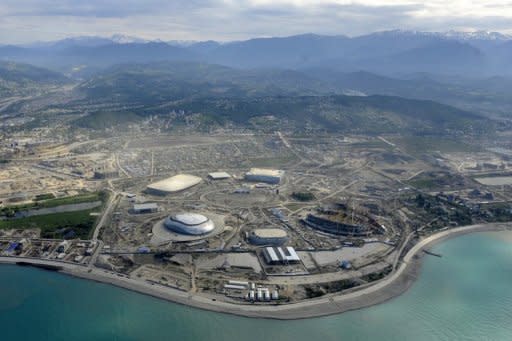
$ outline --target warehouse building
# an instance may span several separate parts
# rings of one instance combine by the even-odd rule
[[[212,180],[222,180],[231,178],[231,175],[226,172],[213,172],[208,174],[208,178]]]
[[[245,180],[253,182],[262,182],[270,184],[280,184],[281,180],[284,175],[284,170],[264,169],[257,168],[253,168],[245,174]]]
[[[267,247],[263,249],[263,256],[267,264],[272,265],[283,265],[299,263],[300,262],[300,258],[293,247]]]
[[[154,213],[158,212],[158,205],[155,203],[145,203],[141,204],[134,204],[132,210],[133,213],[136,214],[143,214]]]

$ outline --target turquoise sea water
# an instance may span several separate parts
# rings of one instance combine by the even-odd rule
[[[296,321],[281,321],[244,318],[199,310],[166,302],[111,286],[35,269],[12,266],[0,266],[0,340],[270,340],[322,341],[331,340],[512,340],[512,233],[478,233],[455,238],[437,245],[432,249],[443,254],[443,258],[427,256],[419,280],[404,295],[383,304],[334,316]]]

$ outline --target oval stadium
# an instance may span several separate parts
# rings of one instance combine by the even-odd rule
[[[249,235],[249,243],[256,245],[273,245],[278,246],[283,244],[288,241],[288,237],[286,231],[276,228],[265,228],[263,229],[256,229],[252,231]]]
[[[198,235],[204,235],[209,233],[213,231],[216,225],[208,218],[200,214],[194,213],[179,213],[181,214],[170,215],[164,222],[164,227],[172,231],[180,234],[191,235],[195,236]]]

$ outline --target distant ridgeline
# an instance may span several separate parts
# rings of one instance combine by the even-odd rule
[[[231,100],[219,99],[191,100],[178,106],[187,112],[197,112],[216,118],[221,122],[225,120],[243,124],[256,117],[267,116],[272,116],[280,120],[284,120],[299,128],[309,124],[330,132],[336,131],[360,133],[394,133],[400,130],[404,132],[429,133],[449,130],[470,133],[477,133],[488,130],[490,121],[472,113],[430,101],[411,100],[402,98],[385,96],[370,96],[364,97],[337,95],[333,96],[270,97],[250,99],[235,99]]]
[[[478,134],[495,130],[492,121],[472,112],[429,100],[407,99],[402,97],[377,95],[365,96],[350,96],[342,94],[339,87],[333,86],[300,72],[283,70],[238,70],[216,65],[177,62],[167,63],[138,64],[115,66],[79,85],[76,90],[85,98],[76,101],[67,107],[99,104],[109,103],[109,111],[97,111],[76,121],[77,126],[96,129],[101,129],[123,123],[128,123],[155,116],[172,117],[175,123],[188,122],[194,118],[199,126],[221,126],[229,123],[259,129],[295,129],[302,130],[307,126],[314,130],[330,132],[347,132],[369,134],[392,133],[435,134]]]
[[[65,94],[58,102],[49,104],[51,108],[77,114],[86,112],[88,114],[69,121],[76,127],[101,130],[125,124],[136,123],[156,117],[167,121],[167,130],[185,125],[201,130],[231,125],[265,131],[286,130],[337,133],[377,134],[392,133],[460,136],[490,134],[498,128],[503,129],[507,120],[496,121],[497,114],[512,107],[512,96],[507,91],[507,80],[493,78],[476,85],[472,83],[445,84],[427,79],[400,80],[362,72],[348,74],[317,69],[299,70],[257,69],[245,70],[194,62],[161,62],[118,65],[99,71],[78,83],[55,72],[27,65],[8,62],[0,64],[0,93],[9,96],[75,83],[75,88],[62,89]],[[12,112],[23,113],[23,101],[12,105]]]
[[[0,61],[0,96],[5,96],[24,95],[37,90],[39,91],[48,86],[63,85],[72,81],[60,73],[37,67],[31,65]]]
[[[201,123],[210,126],[221,126],[228,123],[265,129],[295,129],[300,130],[307,126],[314,130],[329,132],[344,132],[368,134],[393,133],[430,134],[479,134],[492,132],[495,128],[494,122],[476,114],[449,106],[430,101],[414,100],[385,96],[355,97],[339,95],[333,96],[270,97],[258,98],[189,99],[168,105],[166,109],[170,112],[182,112],[182,116],[174,119],[184,121],[193,116]],[[79,126],[90,128],[103,128],[126,122],[135,122],[150,116],[161,114],[161,110],[145,107],[140,109],[131,109],[130,111],[96,112],[75,122]]]

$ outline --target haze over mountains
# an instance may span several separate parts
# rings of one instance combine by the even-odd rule
[[[68,72],[78,65],[85,65],[92,69],[102,68],[121,63],[144,63],[156,61],[194,61],[217,64],[240,68],[282,68],[299,70],[318,67],[326,67],[345,72],[364,70],[390,76],[419,72],[480,77],[496,75],[512,75],[512,38],[503,34],[488,32],[464,33],[460,32],[434,33],[395,30],[375,33],[352,38],[344,36],[326,36],[310,34],[279,38],[260,38],[222,44],[217,42],[176,42],[146,41],[136,38],[117,35],[110,39],[98,37],[71,38],[51,43],[0,47],[0,59],[18,61],[51,68],[59,71]]]
[[[312,124],[330,129],[364,129],[373,133],[405,128],[412,132],[481,131],[489,123],[484,118],[508,120],[512,109],[512,37],[497,33],[482,32],[466,33],[457,32],[430,33],[397,30],[376,33],[359,37],[325,36],[310,34],[279,38],[262,38],[226,43],[213,42],[177,42],[146,41],[136,38],[117,35],[110,38],[94,37],[81,37],[46,43],[35,43],[23,46],[0,46],[0,95],[8,96],[32,94],[45,89],[65,89],[58,96],[63,110],[80,113],[85,107],[90,114],[79,121],[82,126],[99,127],[174,111],[202,114],[203,121],[223,124],[227,122],[250,122],[254,117],[275,116],[287,121],[297,120],[297,126]]]

